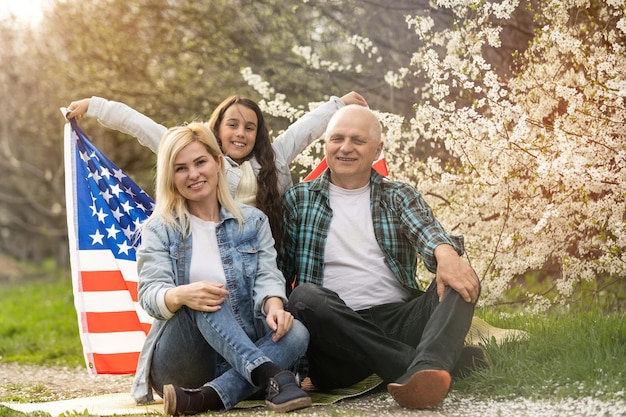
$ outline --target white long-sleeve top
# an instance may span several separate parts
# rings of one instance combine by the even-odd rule
[[[272,145],[275,155],[279,191],[282,195],[292,184],[290,169],[290,163],[311,143],[322,136],[330,119],[334,113],[345,105],[339,97],[332,96],[330,100],[302,117],[295,122],[284,132],[273,141]],[[144,146],[157,153],[160,141],[167,128],[123,103],[109,100],[93,95],[86,115],[96,118],[104,126],[133,136]],[[226,155],[226,169],[230,193],[234,196],[243,174],[238,164]],[[261,167],[257,160],[253,157],[249,161],[256,177]]]

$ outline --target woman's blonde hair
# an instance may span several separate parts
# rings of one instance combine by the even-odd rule
[[[176,157],[183,148],[193,142],[198,142],[204,145],[209,153],[220,165],[220,169],[218,173],[217,192],[218,203],[237,218],[240,228],[243,223],[243,217],[237,204],[229,192],[221,149],[213,132],[203,123],[193,122],[186,125],[171,128],[167,130],[160,142],[157,158],[157,166],[155,188],[156,198],[154,210],[151,219],[159,215],[166,224],[172,225],[180,230],[184,237],[190,233],[191,215],[186,204],[186,200],[178,191],[174,182],[174,166]]]

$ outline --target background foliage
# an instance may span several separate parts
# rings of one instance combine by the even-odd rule
[[[624,307],[626,159],[625,149],[626,43],[626,7],[623,0],[597,1],[438,0],[356,1],[313,0],[294,2],[279,0],[93,0],[73,1],[51,0],[40,24],[31,27],[10,19],[0,20],[0,199],[0,252],[37,263],[48,257],[67,265],[62,142],[63,119],[58,108],[92,94],[124,102],[166,126],[206,118],[221,99],[236,92],[262,102],[275,135],[314,103],[354,90],[362,93],[381,117],[386,130],[386,155],[393,178],[410,182],[422,192],[448,230],[465,236],[469,258],[483,280],[483,303],[529,301],[537,309],[571,300],[575,291],[612,292],[611,307]],[[86,119],[81,125],[98,147],[150,192],[155,157],[135,141]],[[320,146],[314,146],[293,165],[294,179],[300,178],[320,156]],[[517,289],[515,300],[503,296],[512,287]],[[544,285],[524,285],[538,278]]]

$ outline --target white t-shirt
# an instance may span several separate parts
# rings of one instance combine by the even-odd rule
[[[226,285],[226,280],[222,261],[217,241],[216,230],[217,223],[209,221],[205,221],[193,215],[191,217],[191,229],[193,249],[190,264],[190,270],[189,283],[204,281],[208,281],[221,284]],[[165,318],[169,318],[173,317],[174,313],[170,312],[165,303],[165,294],[168,289],[163,289],[157,297],[159,309]]]
[[[337,293],[349,307],[356,311],[383,304],[409,300],[409,293],[394,276],[385,261],[385,257],[378,244],[375,237],[370,207],[370,185],[354,190],[344,189],[329,183],[330,205],[333,211],[333,215],[326,243],[325,252],[324,282],[323,286]]]
[[[191,226],[192,240],[193,247],[190,265],[190,274],[189,279],[190,283],[196,282],[205,281],[226,285],[226,279],[217,240],[216,231],[216,227],[217,223],[203,220],[195,216],[192,216]]]

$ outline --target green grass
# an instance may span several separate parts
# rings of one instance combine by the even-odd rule
[[[0,285],[0,361],[39,365],[76,366],[84,366],[78,330],[77,316],[74,307],[71,281],[68,276],[32,281],[17,285]]]
[[[488,399],[512,399],[518,397],[537,399],[553,399],[563,397],[591,397],[603,399],[624,399],[626,383],[626,313],[612,309],[608,312],[588,304],[567,308],[560,307],[541,315],[505,312],[502,308],[482,308],[476,314],[497,327],[523,329],[531,334],[527,341],[506,343],[499,346],[490,343],[486,347],[490,363],[490,368],[453,384],[453,390],[457,395]],[[70,279],[67,274],[55,273],[56,277],[25,283],[0,285],[0,362],[14,362],[47,366],[84,366]],[[4,417],[8,411],[0,406],[0,417]]]
[[[518,397],[552,399],[566,397],[578,398],[587,396],[604,399],[626,397],[624,390],[626,386],[626,313],[605,313],[596,309],[579,308],[568,311],[562,311],[530,316],[521,314],[509,315],[486,309],[478,312],[479,316],[497,327],[523,329],[530,333],[530,338],[526,341],[498,345],[490,344],[486,346],[491,368],[455,384],[455,390],[491,398],[511,398]]]

